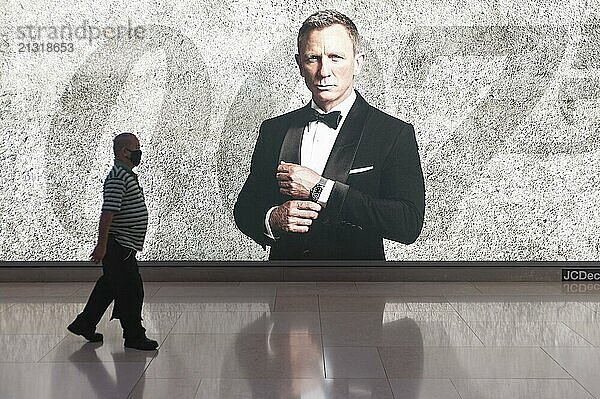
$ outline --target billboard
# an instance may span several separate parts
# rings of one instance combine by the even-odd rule
[[[261,121],[304,106],[311,98],[294,60],[297,31],[306,17],[324,6],[316,0],[293,4],[278,2],[137,2],[130,4],[104,1],[67,3],[61,1],[22,3],[7,1],[0,8],[0,261],[28,261],[87,260],[95,243],[102,198],[102,184],[113,162],[112,140],[118,132],[136,132],[145,156],[137,170],[149,212],[148,233],[139,260],[160,261],[266,260],[269,253],[239,231],[233,219],[233,206],[249,171],[250,161]],[[600,114],[600,27],[597,17],[600,5],[590,1],[553,2],[528,1],[493,3],[479,1],[425,2],[372,0],[327,2],[326,8],[335,8],[352,18],[363,38],[366,63],[355,84],[358,91],[372,106],[414,125],[425,183],[425,220],[419,239],[412,245],[384,241],[387,260],[596,261],[600,258],[599,118]]]

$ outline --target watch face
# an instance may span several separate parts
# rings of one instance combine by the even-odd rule
[[[323,189],[323,186],[319,184],[318,184],[311,190],[310,195],[311,193],[311,199],[316,202],[318,200]]]

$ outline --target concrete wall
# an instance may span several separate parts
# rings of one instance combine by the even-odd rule
[[[294,65],[295,37],[302,20],[319,8],[336,8],[353,18],[366,41],[368,63],[356,86],[370,103],[415,125],[427,187],[426,225],[418,242],[410,246],[386,242],[388,260],[600,260],[600,41],[599,4],[596,0],[348,1],[214,1],[47,1],[23,2],[3,0],[0,5],[0,261],[86,260],[94,245],[103,179],[112,162],[110,143],[116,131],[138,131],[145,157],[138,170],[151,215],[146,247],[140,260],[261,260],[268,254],[236,230],[231,209],[245,176],[260,121],[303,105],[310,97]],[[33,51],[36,43],[65,43],[64,52]],[[74,38],[55,38],[53,28],[74,30]]]

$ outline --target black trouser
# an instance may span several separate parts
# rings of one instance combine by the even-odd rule
[[[123,338],[128,339],[135,339],[145,336],[145,331],[141,323],[141,315],[144,293],[142,281],[135,256],[137,251],[122,246],[109,236],[106,254],[102,262],[103,266],[103,275],[98,279],[83,311],[78,317],[94,329],[110,304],[114,299],[113,313],[111,319],[115,318],[119,319],[123,330]]]

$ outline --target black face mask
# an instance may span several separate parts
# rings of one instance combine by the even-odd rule
[[[140,150],[129,150],[130,152],[130,156],[129,158],[134,166],[138,166],[139,165],[141,161],[142,151]]]

